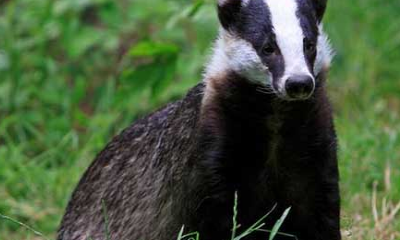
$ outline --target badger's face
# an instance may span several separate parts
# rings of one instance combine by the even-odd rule
[[[321,21],[326,5],[326,0],[219,0],[218,9],[219,18],[222,26],[220,43],[217,47],[222,48],[226,63],[229,67],[249,80],[269,88],[281,98],[288,100],[300,100],[309,98],[314,91],[316,83],[316,75],[330,62],[330,49],[328,41],[322,32]]]

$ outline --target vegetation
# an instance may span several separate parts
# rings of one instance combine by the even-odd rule
[[[169,101],[176,99],[201,79],[201,73],[217,29],[214,0],[176,0],[172,1],[152,0],[2,0],[0,4],[0,212],[43,232],[49,238],[53,237],[71,192],[83,172],[100,149],[116,134],[134,120]],[[381,240],[400,239],[400,35],[399,0],[336,0],[331,2],[325,19],[325,27],[337,52],[329,80],[329,90],[336,112],[336,123],[340,144],[340,162],[343,215],[342,224],[344,239]],[[13,222],[0,219],[0,240],[38,239],[33,233]]]

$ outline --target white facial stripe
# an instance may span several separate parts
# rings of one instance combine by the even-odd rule
[[[252,45],[248,42],[239,38],[233,37],[228,37],[225,35],[226,39],[225,40],[226,45],[225,46],[226,54],[229,60],[230,67],[235,71],[241,74],[246,77],[251,81],[257,82],[265,84],[267,83],[266,67],[262,62]]]
[[[272,24],[276,37],[277,43],[283,56],[285,63],[285,71],[280,83],[283,87],[286,80],[289,76],[296,74],[303,74],[312,76],[307,66],[303,48],[303,43],[304,35],[298,18],[296,14],[298,8],[296,0],[264,0],[270,11]]]
[[[257,53],[250,43],[222,29],[220,31],[220,36],[216,43],[211,61],[208,65],[205,76],[209,78],[221,72],[233,70],[249,80],[256,83],[263,85],[271,84],[271,77],[266,66],[265,66]]]

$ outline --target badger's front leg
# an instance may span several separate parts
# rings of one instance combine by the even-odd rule
[[[341,240],[340,227],[340,201],[338,181],[338,176],[337,167],[333,167],[321,178],[325,178],[321,182],[318,192],[321,193],[316,195],[319,196],[317,199],[317,215],[318,213],[317,231],[320,235],[315,239],[322,240]]]
[[[299,223],[299,225],[304,224],[304,229],[300,231],[299,240],[341,240],[340,227],[340,200],[338,180],[338,172],[336,164],[336,158],[330,162],[325,163],[332,166],[326,166],[318,172],[319,177],[316,178],[318,183],[315,187],[315,191],[314,200],[308,210],[314,214],[309,214],[303,213],[307,216],[308,214],[308,220],[302,219],[303,223]],[[305,191],[304,194],[304,198],[310,194]]]
[[[291,210],[283,225],[282,232],[296,236],[296,238],[279,236],[276,240],[287,240],[291,239],[306,240],[341,240],[340,229],[340,220],[339,197],[337,193],[338,189],[337,185],[333,183],[322,183],[321,185],[317,186],[315,195],[309,190],[304,190],[303,199],[296,199],[294,203],[291,204]],[[307,199],[312,195],[312,199]]]
[[[219,172],[217,165],[218,159],[206,159],[206,161],[195,158],[198,161],[191,171],[190,176],[185,184],[187,186],[183,203],[179,208],[184,210],[181,215],[182,219],[182,223],[186,226],[186,232],[198,232],[200,235],[200,239],[216,240],[229,239],[232,226],[232,222],[234,197],[234,192],[228,190],[226,180]],[[204,154],[200,154],[199,155],[204,156]]]
[[[340,228],[339,203],[338,196],[335,194],[329,194],[332,196],[325,196],[327,197],[331,197],[334,199],[330,199],[326,201],[328,202],[324,204],[325,206],[321,208],[321,211],[325,211],[320,215],[319,220],[320,218],[319,227],[319,231],[322,235],[316,239],[321,240],[339,240],[341,239]]]
[[[340,225],[340,200],[339,179],[339,175],[337,159],[337,149],[336,136],[332,125],[326,140],[326,147],[321,148],[321,154],[324,159],[320,166],[321,170],[319,172],[319,185],[317,189],[316,202],[318,220],[317,225],[317,230],[321,235],[316,239],[327,240],[341,240]]]

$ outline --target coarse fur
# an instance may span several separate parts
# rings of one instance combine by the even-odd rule
[[[280,231],[297,236],[298,240],[340,240],[340,204],[336,150],[336,137],[333,124],[331,107],[326,94],[325,81],[332,53],[328,39],[323,32],[321,21],[327,0],[219,0],[218,11],[221,27],[212,58],[206,69],[203,82],[194,87],[182,100],[172,103],[135,123],[113,139],[97,157],[81,179],[70,200],[58,233],[58,240],[107,240],[106,226],[109,230],[110,239],[175,240],[180,229],[184,225],[187,232],[199,230],[201,240],[225,240],[230,238],[232,225],[234,194],[238,194],[238,214],[239,232],[250,226],[277,203],[277,207],[267,219],[264,228],[269,230],[287,207],[293,207]],[[297,99],[287,97],[284,87],[288,78],[301,74],[309,75],[315,87],[309,96],[300,95]],[[268,233],[252,233],[246,240],[267,239]],[[290,15],[290,25],[281,26],[283,17]],[[280,240],[293,238],[281,235],[274,238]],[[105,222],[104,211],[107,215],[108,227]],[[310,51],[305,48],[306,44],[310,45]]]

